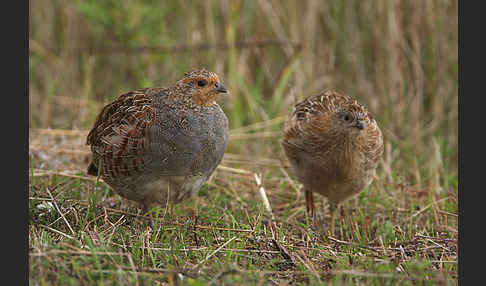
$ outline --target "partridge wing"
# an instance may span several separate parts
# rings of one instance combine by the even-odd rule
[[[141,89],[121,95],[117,100],[103,108],[87,138],[87,145],[91,145],[91,149],[93,153],[93,160],[88,169],[88,174],[97,175],[99,166],[101,168],[101,173],[105,179],[131,175],[142,171],[152,161],[151,135],[150,128],[152,128],[156,121],[157,113],[153,106],[153,92],[148,93],[148,89]]]

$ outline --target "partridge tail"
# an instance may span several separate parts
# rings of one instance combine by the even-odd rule
[[[89,166],[88,165],[87,173],[90,175],[97,176],[98,174],[98,169],[96,165],[95,166],[94,162],[91,162]]]

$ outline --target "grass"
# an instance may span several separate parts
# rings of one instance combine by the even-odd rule
[[[29,154],[29,277],[31,285],[177,285],[291,285],[446,284],[457,284],[458,204],[458,62],[457,1],[428,0],[272,1],[134,1],[130,0],[84,1],[40,0],[29,2]],[[208,184],[203,187],[195,200],[157,210],[159,218],[153,230],[136,204],[120,198],[100,180],[85,176],[91,153],[85,143],[87,132],[103,106],[124,92],[147,86],[167,86],[193,67],[204,67],[217,73],[232,95],[218,99],[231,124],[231,140],[222,163]],[[334,89],[353,96],[368,107],[384,132],[385,152],[374,183],[354,199],[344,204],[337,222],[337,233],[333,238],[326,235],[329,213],[318,205],[317,227],[306,214],[303,193],[287,163],[278,142],[285,118],[295,102],[327,89]],[[269,206],[265,204],[254,175],[260,175]]]
[[[325,231],[329,220],[327,209],[319,209],[316,224],[306,215],[304,198],[300,185],[288,175],[289,170],[270,158],[246,159],[250,154],[226,154],[222,164],[208,184],[202,188],[194,201],[169,206],[165,209],[155,209],[155,227],[151,228],[148,216],[143,216],[138,205],[118,196],[99,179],[86,176],[83,170],[85,162],[89,157],[87,147],[83,145],[84,134],[44,131],[31,133],[31,158],[29,198],[30,226],[30,281],[32,285],[54,284],[71,285],[89,284],[108,285],[236,285],[243,282],[247,285],[276,284],[300,285],[329,283],[333,285],[351,284],[391,284],[412,285],[420,282],[426,285],[452,285],[456,283],[457,269],[457,181],[443,186],[442,192],[418,188],[404,181],[388,182],[383,171],[372,186],[344,205],[340,213],[335,237],[328,236]],[[272,209],[271,215],[263,204],[254,174],[262,174],[262,185]],[[234,136],[230,144],[241,144],[242,137]],[[265,139],[269,145],[276,143],[278,136]]]

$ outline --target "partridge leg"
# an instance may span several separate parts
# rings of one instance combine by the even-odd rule
[[[149,206],[144,204],[142,210],[143,215],[145,215],[150,211],[152,210],[152,207]],[[151,225],[153,229],[155,228],[155,224],[153,212],[152,211],[149,215]]]
[[[330,233],[333,237],[335,233],[335,219],[338,208],[338,204],[334,203],[330,203],[330,211],[331,215],[330,228]]]
[[[306,204],[307,211],[314,219],[314,205],[313,194],[311,191],[305,190],[305,194]]]

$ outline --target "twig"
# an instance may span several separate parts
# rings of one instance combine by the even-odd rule
[[[241,232],[253,232],[253,230],[249,229],[239,229],[229,228],[219,227],[200,225],[196,225],[192,227],[203,229],[214,230],[226,231]],[[130,216],[137,217],[143,219],[150,220],[150,217],[133,213],[128,212],[121,210],[105,207],[106,209],[107,210],[111,212],[125,214]],[[185,226],[186,224],[171,221],[170,224],[172,224],[180,226]],[[89,205],[89,203],[87,202],[81,201],[77,201],[78,204],[83,205]]]
[[[210,254],[202,261],[192,268],[194,269],[198,268],[203,264],[210,258],[213,256],[227,245],[237,237],[235,236],[229,240],[224,243],[214,251]]]
[[[191,269],[183,268],[168,269],[158,268],[150,268],[140,267],[136,270],[140,271],[138,273],[148,272],[149,273],[167,273],[178,274],[182,274],[185,276],[192,278],[197,278],[197,277],[189,272],[193,271]]]
[[[64,215],[61,211],[57,204],[57,203],[54,199],[54,198],[49,190],[49,188],[46,188],[47,193],[48,193],[51,198],[54,205],[56,209],[59,213],[65,222],[72,234],[75,235],[75,233],[74,231],[67,220]]]
[[[194,227],[196,228],[212,230],[230,231],[239,232],[253,232],[253,230],[247,229],[240,229],[228,228],[218,227],[199,225],[195,225]],[[184,226],[185,224],[180,223],[176,222],[172,222],[172,223],[177,225]]]
[[[92,181],[96,182],[98,178],[94,177],[89,177],[76,175],[70,174],[63,172],[49,171],[37,169],[34,169],[34,171],[33,176],[36,177],[46,176],[55,175],[61,176],[74,178]],[[100,177],[99,181],[104,183],[104,182]],[[30,172],[29,171],[29,176],[32,176]]]
[[[411,218],[413,218],[424,212],[426,210],[432,206],[432,205],[437,204],[450,198],[446,197],[444,198],[443,198],[437,201],[435,201],[429,204],[420,210],[418,211],[414,214],[413,214]]]
[[[221,165],[220,165],[216,168],[223,171],[226,171],[240,174],[247,175],[251,175],[252,173],[252,172],[242,169],[233,168]]]
[[[270,204],[266,194],[265,190],[262,185],[261,174],[258,174],[254,173],[254,177],[257,184],[258,189],[263,201],[264,205],[266,209],[269,213],[271,217],[272,221],[275,220],[275,216],[274,215]]]
[[[64,136],[87,136],[89,132],[89,130],[81,130],[61,129],[48,129],[34,128],[29,130],[36,132],[37,132],[41,134],[51,135]]]
[[[416,234],[417,237],[427,238],[429,239],[445,241],[450,242],[457,243],[457,240],[455,239],[450,239],[437,237],[433,237],[420,234]]]
[[[260,173],[258,174],[254,173],[254,176],[261,196],[266,209],[269,213],[271,217],[271,220],[269,224],[273,239],[278,239],[278,235],[277,228],[274,215],[270,204],[266,194],[265,190],[262,185],[261,175]]]
[[[130,264],[131,270],[134,272],[136,281],[138,282],[137,270],[136,269],[135,264],[132,257],[131,253],[126,253],[125,255],[127,256]]]
[[[205,247],[187,248],[178,249],[170,248],[146,247],[142,246],[143,247],[128,245],[129,246],[124,246],[117,243],[111,242],[109,243],[116,246],[118,246],[128,248],[136,248],[149,250],[154,251],[167,251],[165,252],[178,251],[186,252],[199,251],[208,250],[208,247],[204,246]],[[270,250],[247,249],[228,248],[223,248],[219,251],[243,252],[250,253],[257,253],[278,254],[282,251]]]
[[[246,133],[231,133],[229,139],[230,141],[234,140],[253,139],[258,138],[256,139],[278,137],[282,135],[282,132],[278,131],[262,131],[264,132]]]
[[[320,278],[320,276],[308,258],[303,251],[304,250],[300,250],[301,255],[305,258],[303,258],[299,255],[297,253],[297,257],[306,268],[319,280]]]
[[[330,273],[335,275],[337,274],[341,274],[357,276],[370,277],[374,277],[393,278],[406,278],[404,277],[406,276],[396,274],[384,273],[379,273],[365,272],[358,270],[331,270]],[[405,277],[407,278],[412,279],[413,277]]]
[[[281,165],[281,161],[277,159],[269,158],[261,158],[263,157],[259,156],[256,158],[252,157],[250,158],[246,155],[233,154],[229,153],[225,153],[222,163],[233,163],[244,164],[257,165],[271,166],[280,167]]]
[[[262,131],[264,132],[248,133],[231,133],[229,138],[230,142],[232,140],[254,139],[257,138],[259,139],[264,138],[271,138],[281,136],[282,133],[279,131]]]
[[[276,239],[272,239],[273,243],[274,243],[281,254],[284,258],[290,260],[293,265],[297,264],[295,262],[295,260],[293,256],[292,256],[284,246],[280,245]]]
[[[448,252],[452,251],[451,250],[439,244],[431,239],[427,239],[427,241],[428,241],[436,245],[436,246],[441,248],[447,251]]]
[[[297,197],[300,197],[301,193],[296,183],[292,180],[287,172],[282,166],[280,169],[280,171],[283,173],[287,180],[295,191],[296,191],[297,195]]]
[[[458,214],[447,212],[439,209],[438,212],[448,215],[456,217],[458,217]]]
[[[62,232],[53,228],[49,227],[45,225],[40,224],[39,226],[47,229],[61,235],[70,239],[74,239],[75,238]]]
[[[379,234],[378,239],[383,250],[384,255],[388,255],[387,254],[384,244],[381,234],[380,236]]]
[[[328,240],[329,239],[335,242],[342,244],[353,246],[366,249],[377,252],[381,252],[371,247],[358,244],[346,241],[339,240],[330,236],[328,236]]]
[[[108,255],[106,256],[116,255],[120,255],[120,253],[114,252],[102,252],[82,251],[76,251],[56,250],[50,250],[52,251],[48,251],[40,253],[29,253],[30,256],[44,256],[54,254],[61,254],[80,255],[97,255],[101,256]]]
[[[279,116],[272,119],[258,122],[252,124],[237,128],[231,130],[232,133],[240,133],[257,130],[277,124],[279,124],[284,121],[285,121],[287,117],[285,116]]]

